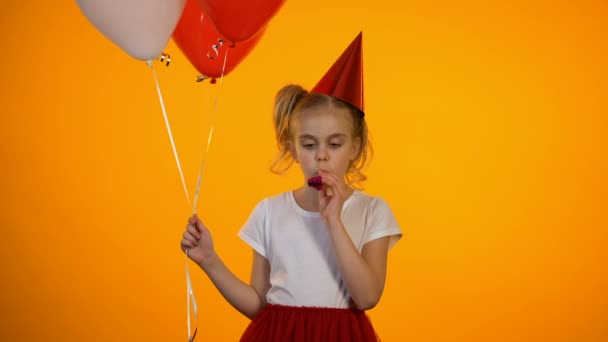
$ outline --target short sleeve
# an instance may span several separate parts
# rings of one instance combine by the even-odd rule
[[[246,243],[262,256],[267,257],[265,230],[266,222],[266,200],[259,202],[253,210],[244,225],[237,235]]]
[[[402,232],[390,207],[382,198],[375,197],[368,208],[367,233],[364,241],[364,245],[369,242],[383,237],[390,236],[389,243],[389,249],[393,247],[402,236]]]

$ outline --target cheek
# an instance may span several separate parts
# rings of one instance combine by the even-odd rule
[[[296,149],[296,153],[300,161],[307,161],[311,159],[314,159],[314,153],[313,153],[309,150],[304,149],[304,148],[299,147],[297,148]]]
[[[348,168],[348,166],[352,158],[351,157],[350,151],[341,151],[343,152],[337,154],[332,158],[334,161],[336,167],[344,168]]]
[[[354,144],[347,144],[347,146],[345,146],[344,157],[346,160],[347,158],[349,162],[350,161],[354,159],[356,155],[356,150]]]

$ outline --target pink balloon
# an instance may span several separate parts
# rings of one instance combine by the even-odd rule
[[[83,13],[96,28],[114,43],[135,59],[147,61],[161,55],[169,40],[182,13],[186,0],[75,0]]]

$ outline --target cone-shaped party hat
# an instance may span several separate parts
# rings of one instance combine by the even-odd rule
[[[352,42],[318,83],[311,91],[311,93],[320,93],[333,96],[354,106],[364,113],[363,67],[362,60],[362,31]]]

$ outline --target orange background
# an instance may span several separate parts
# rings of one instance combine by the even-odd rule
[[[301,181],[296,169],[285,177],[274,176],[267,168],[275,153],[270,113],[275,92],[288,81],[312,86],[357,33],[363,29],[367,114],[377,155],[368,169],[367,191],[384,197],[391,205],[406,235],[390,253],[387,286],[381,303],[369,313],[383,341],[608,341],[607,213],[608,5],[603,1],[560,2],[410,1],[353,1],[289,0],[273,21],[261,43],[234,72],[224,79],[198,212],[212,229],[219,253],[239,277],[248,279],[252,251],[235,235],[259,199],[288,189]],[[179,178],[149,67],[133,59],[100,34],[81,13],[74,2],[4,4],[0,16],[3,40],[0,144],[2,161],[0,254],[2,277],[0,292],[0,341],[186,341],[186,309],[184,257],[177,246],[190,211]],[[173,56],[170,68],[156,64],[189,189],[193,192],[217,87],[194,82],[196,72],[171,41],[165,50]],[[236,341],[248,322],[222,299],[199,269],[193,269],[194,288],[200,306],[199,341]]]

